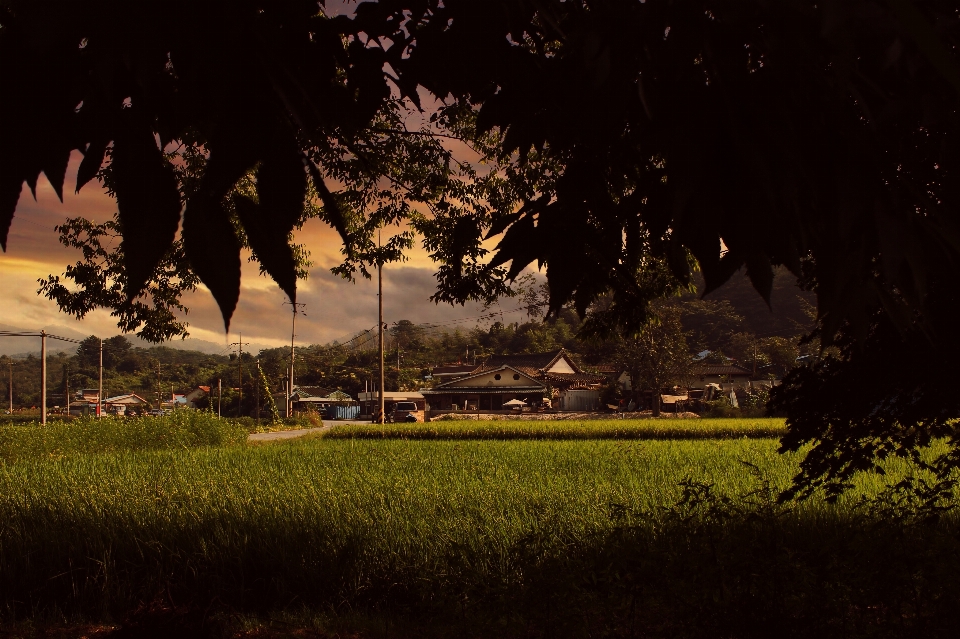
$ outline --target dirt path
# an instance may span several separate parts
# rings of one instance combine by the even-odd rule
[[[273,441],[297,438],[312,433],[318,433],[328,431],[332,426],[332,424],[319,427],[301,429],[249,434],[248,441]]]
[[[369,424],[369,421],[349,420],[344,420],[340,421],[331,421],[324,424],[322,426],[309,428],[250,434],[247,441],[273,441],[297,438],[312,433],[318,433],[325,432],[338,425],[346,425]]]

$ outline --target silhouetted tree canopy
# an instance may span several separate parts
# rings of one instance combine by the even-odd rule
[[[41,171],[61,193],[69,153],[83,151],[77,189],[94,177],[110,147],[129,299],[139,294],[175,240],[182,211],[176,178],[161,151],[176,139],[199,143],[210,153],[198,185],[183,207],[182,250],[229,320],[239,295],[240,247],[234,223],[241,225],[261,263],[290,297],[295,298],[295,263],[287,237],[301,215],[308,179],[324,204],[322,216],[353,244],[346,212],[325,182],[324,153],[334,141],[376,139],[370,126],[396,96],[419,106],[419,89],[444,101],[433,117],[437,127],[466,140],[491,162],[484,205],[460,206],[440,195],[427,215],[407,214],[439,265],[437,301],[461,302],[502,293],[507,281],[532,262],[546,268],[553,314],[571,302],[582,315],[601,294],[611,300],[588,327],[640,329],[650,300],[690,284],[692,269],[700,268],[709,292],[744,267],[759,295],[769,298],[775,265],[783,265],[817,294],[820,342],[840,345],[832,360],[793,376],[778,399],[791,408],[792,445],[828,440],[835,449],[859,445],[825,434],[872,413],[869,438],[916,426],[932,434],[960,410],[960,400],[940,394],[942,380],[955,383],[960,342],[952,323],[959,306],[958,123],[960,21],[955,3],[939,0],[646,0],[387,0],[359,3],[353,17],[327,18],[314,1],[286,0],[221,2],[76,0],[7,0],[0,4],[0,84],[6,97],[0,122],[0,226],[3,242],[24,181],[33,190]],[[890,361],[924,363],[922,371],[898,369],[897,393],[931,398],[913,411],[882,411],[872,399],[824,413],[833,425],[793,416],[808,399],[821,408],[844,400],[827,394],[805,395],[817,380],[839,380],[859,369],[861,385],[890,369],[871,367],[858,353],[886,352]],[[232,192],[235,183],[253,170],[254,193]],[[482,240],[499,236],[497,253],[485,261]]]

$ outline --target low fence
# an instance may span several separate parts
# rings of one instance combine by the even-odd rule
[[[360,405],[332,405],[327,407],[325,411],[327,419],[338,420],[355,420],[360,418]]]
[[[598,390],[584,390],[569,390],[561,394],[559,400],[559,409],[566,411],[576,411],[581,412],[597,410],[600,406],[600,394]]]

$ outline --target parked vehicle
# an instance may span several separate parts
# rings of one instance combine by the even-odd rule
[[[392,422],[417,422],[422,421],[422,414],[415,402],[402,401],[395,404],[392,417]]]

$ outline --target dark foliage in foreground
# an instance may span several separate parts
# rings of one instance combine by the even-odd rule
[[[838,354],[795,369],[772,391],[769,409],[788,415],[788,433],[782,441],[782,450],[796,451],[812,443],[793,485],[783,496],[809,495],[822,486],[834,498],[848,488],[855,473],[862,471],[881,472],[880,465],[887,456],[906,457],[936,473],[938,490],[951,492],[955,486],[960,459],[957,419],[960,415],[960,377],[951,359],[943,357],[940,349],[948,350],[957,343],[957,337],[949,337],[939,344],[931,341],[930,335],[916,327],[902,334],[886,316],[878,315],[863,343],[858,343],[847,328],[841,335]],[[949,438],[951,446],[948,451],[929,464],[922,462],[921,450],[937,438]],[[939,314],[940,329],[947,331],[950,313]]]

